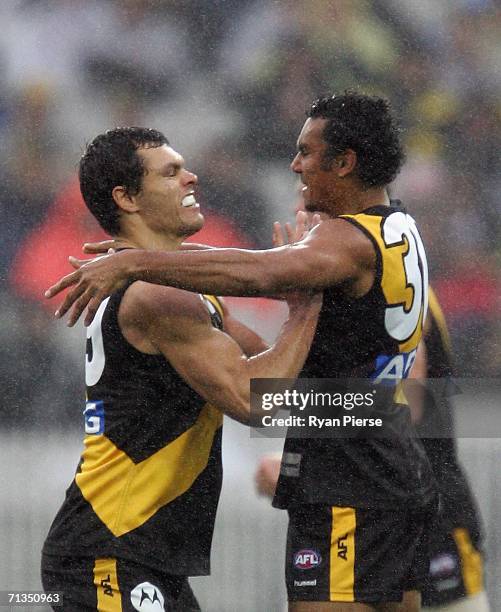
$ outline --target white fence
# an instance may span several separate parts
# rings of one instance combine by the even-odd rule
[[[226,421],[224,441],[224,488],[219,510],[213,553],[213,573],[211,577],[195,579],[192,583],[204,611],[217,612],[281,612],[285,609],[285,590],[283,582],[284,548],[286,521],[285,513],[272,509],[267,501],[255,497],[252,477],[257,460],[263,452],[277,449],[280,440],[250,439],[248,430],[237,424]],[[64,492],[72,477],[81,449],[81,442],[77,434],[4,434],[0,438],[0,589],[34,590],[40,588],[39,569],[40,548],[51,521],[63,498]],[[487,570],[488,593],[494,610],[501,610],[501,529],[499,525],[501,514],[501,440],[464,439],[459,442],[460,454],[478,498],[486,528],[488,561]]]

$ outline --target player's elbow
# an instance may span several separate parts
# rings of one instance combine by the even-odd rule
[[[218,399],[215,403],[223,413],[233,419],[245,425],[249,425],[251,420],[250,393],[249,391],[234,384],[228,386],[218,394]]]
[[[230,410],[229,416],[233,418],[241,423],[245,425],[250,425],[251,419],[251,415],[250,394],[242,389],[239,393],[235,394],[232,403]]]

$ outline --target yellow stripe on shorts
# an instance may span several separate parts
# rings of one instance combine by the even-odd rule
[[[122,612],[121,595],[118,585],[116,559],[109,558],[95,559],[94,572],[94,582],[97,592],[97,612]]]
[[[461,570],[464,584],[467,595],[473,595],[483,591],[483,562],[481,554],[475,549],[471,541],[468,530],[461,528],[455,528],[452,533],[454,539],[459,552],[461,566]]]
[[[342,602],[354,602],[355,560],[355,544],[356,512],[354,508],[346,507],[338,507],[334,506],[332,509],[332,523],[330,557],[330,600]]]

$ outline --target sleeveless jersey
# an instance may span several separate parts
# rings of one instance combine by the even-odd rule
[[[67,492],[65,500],[53,523],[44,546],[45,554],[123,558],[170,574],[185,575],[206,575],[210,569],[210,549],[222,478],[221,451],[222,414],[191,389],[163,356],[143,354],[126,341],[119,328],[118,311],[127,287],[103,302],[87,332],[86,370],[87,400],[85,411],[85,428],[84,451],[74,479]],[[200,296],[209,311],[213,325],[222,329],[222,308],[213,296]]]
[[[429,330],[426,336],[427,376],[432,386],[440,378],[445,383],[432,392],[425,388],[425,394],[422,420],[416,428],[423,443],[439,487],[443,512],[441,526],[447,531],[460,527],[468,528],[472,541],[477,545],[481,536],[481,528],[478,510],[466,478],[458,461],[454,430],[452,407],[449,399],[454,389],[447,386],[447,379],[453,376],[453,361],[449,336],[444,316],[434,292],[430,289],[429,298]],[[443,437],[436,437],[442,433]]]
[[[369,379],[395,385],[395,394],[388,395],[391,410],[406,399],[398,394],[398,382],[406,377],[414,361],[426,314],[428,279],[426,256],[415,222],[403,209],[395,206],[375,206],[359,214],[339,217],[354,225],[372,241],[376,255],[376,272],[372,288],[362,298],[349,298],[337,286],[324,290],[323,304],[311,349],[300,376],[310,378],[352,378]],[[429,464],[420,441],[415,437],[407,412],[400,427],[402,431],[398,437],[371,439],[305,439],[289,437],[285,442],[281,473],[273,505],[283,508],[296,504],[316,503],[367,508],[392,508],[406,506],[426,505],[434,497],[434,483]]]

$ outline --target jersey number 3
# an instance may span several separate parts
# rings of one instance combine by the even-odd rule
[[[402,256],[406,282],[405,288],[402,287],[403,291],[395,291],[396,295],[387,296],[389,304],[386,308],[385,315],[385,326],[388,333],[391,337],[400,342],[408,340],[416,331],[420,318],[424,322],[426,315],[428,300],[428,274],[426,256],[422,241],[414,221],[409,215],[402,212],[397,212],[387,217],[382,228],[382,236],[386,247],[390,249],[397,246],[407,245],[407,250]],[[410,287],[412,291],[412,299],[410,305],[406,304],[405,294]]]
[[[105,357],[101,325],[103,314],[109,300],[107,297],[101,304],[91,324],[87,329],[86,359],[85,366],[85,374],[86,386],[94,386],[100,379],[104,370],[105,364]]]

